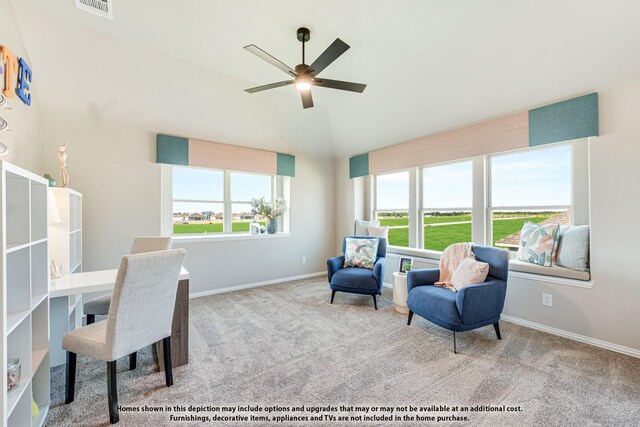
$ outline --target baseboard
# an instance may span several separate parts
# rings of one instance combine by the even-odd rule
[[[383,287],[384,287],[388,288],[393,289],[393,285],[392,283],[384,282],[383,283]]]
[[[191,299],[206,296],[251,288],[265,286],[289,281],[300,280],[315,277],[326,275],[326,271],[322,272],[318,272],[295,276],[281,278],[258,282],[251,283],[240,285],[220,288],[199,292],[191,293],[189,298]]]
[[[570,332],[533,322],[502,314],[501,319],[509,322],[548,333],[566,338],[598,347],[638,358],[640,358],[640,350],[627,347],[601,340],[578,334]]]

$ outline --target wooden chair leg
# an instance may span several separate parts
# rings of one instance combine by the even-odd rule
[[[171,349],[170,340],[171,336],[163,339],[164,367],[165,365],[165,377],[167,388],[173,385],[172,365],[171,354]]]
[[[130,370],[135,370],[137,365],[137,352],[136,352],[129,354],[129,358]]]
[[[66,357],[66,388],[65,405],[74,402],[76,369],[77,353],[67,352]]]
[[[410,325],[412,320],[412,318],[414,313],[411,311],[409,311],[407,325]]]
[[[117,389],[117,382],[116,375],[117,371],[116,367],[117,365],[117,361],[113,361],[107,362],[107,378],[108,396],[109,412],[110,420],[111,424],[116,424],[119,420],[118,406]]]
[[[501,340],[500,328],[499,327],[499,322],[495,322],[493,325],[498,339]]]
[[[454,354],[457,354],[456,341],[456,334],[454,330],[453,332],[453,338],[454,350]]]
[[[334,290],[332,291],[331,300],[331,304],[333,304],[334,298],[336,291]]]
[[[373,296],[374,306],[375,310],[377,310],[377,306],[376,295],[371,295]]]
[[[87,319],[87,325],[93,324],[95,321],[95,315],[93,314],[88,314],[86,315]]]

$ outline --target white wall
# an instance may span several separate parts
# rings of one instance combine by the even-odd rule
[[[635,325],[640,325],[640,311],[637,306],[640,299],[640,281],[636,269],[640,252],[637,247],[638,223],[640,216],[640,168],[638,162],[640,153],[640,80],[600,91],[600,137],[590,140],[590,154],[591,254],[591,271],[595,285],[590,289],[514,277],[509,278],[504,314],[522,320],[584,337],[624,347],[640,355],[640,336]],[[336,160],[338,180],[336,184],[338,197],[343,198],[352,193],[356,201],[362,198],[348,178],[348,159]],[[352,226],[354,211],[348,202],[344,208],[338,202],[337,223],[338,239]],[[391,281],[390,272],[398,269],[398,256],[387,256],[387,281]],[[546,307],[541,304],[542,293],[553,294],[553,308]],[[427,268],[429,263],[418,263],[414,268]],[[389,141],[390,145],[402,141]]]
[[[0,45],[6,45],[18,58],[23,57],[31,66],[33,74],[30,93],[33,103],[28,107],[17,97],[8,101],[10,109],[0,109],[0,116],[8,122],[10,131],[0,131],[0,142],[6,145],[12,154],[0,157],[0,160],[7,160],[23,168],[36,172],[41,168],[42,129],[40,105],[38,97],[38,87],[39,83],[38,76],[41,70],[33,68],[19,31],[12,6],[10,0],[0,0]],[[4,72],[0,77],[0,91],[4,86]]]
[[[138,235],[156,235],[160,233],[161,179],[161,166],[155,163],[155,133],[124,126],[92,121],[59,114],[44,114],[47,137],[44,147],[44,171],[57,174],[58,166],[56,152],[59,145],[68,139],[68,169],[70,176],[70,187],[84,194],[84,232],[83,253],[85,270],[115,268],[123,254],[128,253],[133,238]],[[333,253],[335,199],[334,194],[334,161],[329,159],[311,158],[296,155],[296,177],[291,179],[291,237],[273,239],[176,244],[189,250],[185,266],[191,272],[191,292],[198,292],[324,271],[327,257]],[[302,265],[302,256],[307,256],[307,263]]]

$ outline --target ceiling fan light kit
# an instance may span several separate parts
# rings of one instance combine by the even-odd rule
[[[305,64],[305,43],[310,40],[310,30],[301,26],[297,31],[297,38],[302,44],[302,62],[293,69],[253,44],[243,48],[293,77],[293,79],[269,84],[244,90],[249,93],[253,93],[294,84],[300,92],[304,109],[314,107],[311,92],[311,86],[317,86],[340,90],[362,93],[367,86],[364,84],[335,80],[317,78],[317,75],[351,47],[338,38],[310,65]]]

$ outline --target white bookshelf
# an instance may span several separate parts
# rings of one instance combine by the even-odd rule
[[[59,212],[60,222],[49,224],[49,255],[55,262],[60,263],[62,275],[82,272],[82,194],[69,188],[50,188]],[[70,331],[81,326],[82,320],[82,297],[78,294],[63,298],[53,298],[50,303],[50,322],[51,326],[50,335],[53,350],[50,354],[50,366],[58,366],[65,363],[65,352],[61,350],[60,344],[63,336]]]
[[[0,161],[0,235],[1,247],[0,268],[2,276],[2,315],[0,319],[3,335],[0,350],[2,357],[2,397],[0,404],[3,425],[10,427],[43,426],[48,411],[50,387],[49,370],[49,268],[47,210],[47,180],[4,161]],[[9,359],[20,359],[21,367],[21,379],[18,387],[7,393],[6,369]],[[37,417],[31,417],[32,397],[40,409]]]
[[[61,273],[66,274],[82,272],[82,194],[69,188],[51,188],[57,205],[61,222],[55,223],[49,225],[49,250],[51,258],[56,262],[61,263]]]

